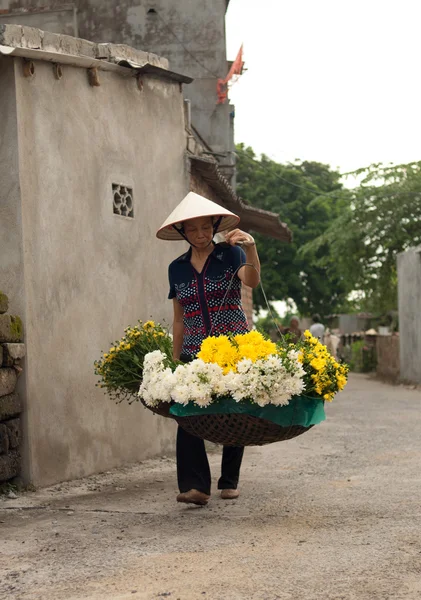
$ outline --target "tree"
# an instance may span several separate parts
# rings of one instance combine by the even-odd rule
[[[347,202],[343,198],[342,186],[339,173],[320,163],[304,161],[286,165],[279,164],[264,155],[257,159],[252,149],[241,144],[237,148],[238,159],[237,168],[237,187],[239,195],[251,205],[277,213],[293,232],[293,243],[287,244],[262,235],[256,235],[262,266],[262,281],[269,301],[293,299],[301,315],[309,315],[315,312],[326,315],[336,311],[345,305],[349,289],[348,282],[337,270],[333,259],[320,260],[328,253],[321,243],[313,250],[308,249],[305,257],[300,255],[300,249],[325,233]],[[254,295],[255,308],[266,307],[260,288]]]
[[[304,247],[301,253],[302,257],[318,255],[318,266],[335,262],[337,271],[344,275],[353,290],[360,292],[359,308],[377,313],[384,313],[397,308],[397,275],[396,258],[398,253],[421,243],[421,161],[405,165],[393,166],[373,165],[354,173],[362,178],[360,185],[348,193],[346,204],[336,218],[322,234]],[[328,248],[328,255],[320,256],[320,248]]]

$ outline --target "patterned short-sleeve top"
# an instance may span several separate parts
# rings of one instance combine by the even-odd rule
[[[169,267],[169,282],[170,286],[169,299],[176,298],[184,310],[184,336],[181,354],[192,359],[198,352],[202,341],[211,334],[216,335],[231,333],[244,333],[249,330],[246,316],[243,310],[241,300],[241,280],[235,275],[229,292],[223,306],[221,305],[232,278],[238,267],[245,263],[246,259],[244,251],[240,247],[217,244],[207,260],[201,272],[197,272],[191,263],[192,248],[187,252],[172,262]]]

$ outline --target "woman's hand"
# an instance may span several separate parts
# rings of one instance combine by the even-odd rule
[[[225,239],[228,244],[233,245],[239,245],[247,247],[248,246],[254,246],[255,242],[254,238],[249,234],[239,229],[235,229],[225,234]]]
[[[238,277],[244,284],[252,288],[258,287],[260,280],[260,263],[254,238],[250,234],[238,229],[236,229],[226,234],[226,242],[231,245],[239,245],[243,246],[246,256],[246,264],[238,270]]]

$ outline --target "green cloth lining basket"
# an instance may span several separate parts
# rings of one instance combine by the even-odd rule
[[[304,396],[294,396],[287,406],[278,406],[270,405],[262,407],[248,401],[237,402],[229,397],[222,398],[208,407],[202,408],[192,403],[185,406],[175,403],[171,405],[169,412],[181,427],[193,435],[215,443],[230,446],[239,446],[262,445],[297,437],[325,419],[324,403],[322,399]]]

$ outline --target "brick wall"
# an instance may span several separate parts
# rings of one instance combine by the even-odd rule
[[[0,292],[0,483],[10,480],[20,474],[21,462],[20,452],[21,426],[20,416],[21,410],[21,402],[19,396],[15,391],[18,376],[21,371],[20,362],[25,353],[25,347],[22,343],[22,325],[19,317],[7,314],[8,306],[8,298]]]
[[[382,378],[393,381],[398,381],[400,374],[400,363],[399,340],[399,335],[393,335],[391,336],[377,336],[376,346],[377,362],[377,374]]]

